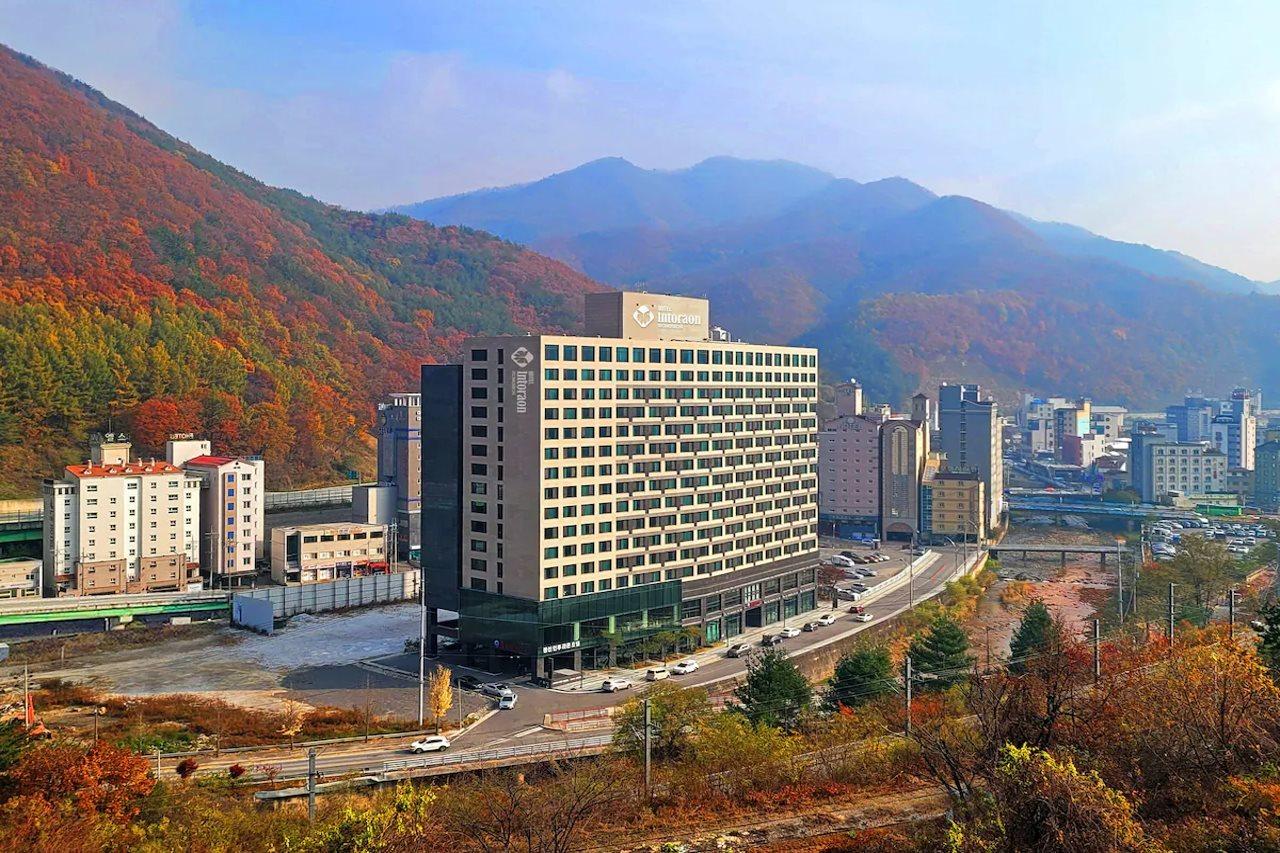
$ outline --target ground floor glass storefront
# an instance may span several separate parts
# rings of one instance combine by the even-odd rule
[[[732,640],[745,632],[797,619],[816,608],[816,556],[700,582],[671,581],[597,594],[539,602],[472,590],[460,590],[459,637],[469,664],[489,671],[531,675],[549,681],[557,671],[582,671],[640,664],[695,650],[698,646]]]

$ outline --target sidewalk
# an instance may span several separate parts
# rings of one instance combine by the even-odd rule
[[[816,609],[774,624],[748,630],[718,645],[682,656],[679,660],[693,660],[701,667],[724,660],[726,648],[743,642],[758,648],[765,634],[775,634],[785,626],[798,627],[827,612],[833,612],[828,605],[820,605]],[[581,682],[575,680],[568,686],[550,687],[552,691],[570,694],[599,692],[605,679],[617,677],[626,678],[634,683],[644,681],[646,668],[659,666],[656,661],[648,666],[636,668],[619,668],[584,673]],[[812,635],[818,641],[787,649],[793,653],[819,648],[841,640],[897,614],[906,609],[906,605],[890,614],[876,614],[874,622],[866,623],[847,620],[847,626],[838,623]],[[879,587],[855,603],[869,607],[882,597],[905,586],[908,576],[908,568],[904,567],[898,572],[881,582]],[[933,566],[942,556],[940,552],[930,550],[915,561],[910,570],[916,576]],[[846,621],[848,607],[856,602],[842,600],[840,607],[834,612],[840,613],[842,622]],[[937,593],[944,584],[940,584],[928,592],[917,592],[916,601],[923,600]],[[705,682],[688,684],[687,686],[704,686],[724,680],[724,676]],[[976,553],[970,560],[969,567],[978,558]]]

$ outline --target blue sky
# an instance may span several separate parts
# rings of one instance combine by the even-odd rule
[[[718,154],[799,160],[860,181],[900,174],[940,192],[965,194],[1037,217],[1072,222],[1113,237],[1175,248],[1259,279],[1280,279],[1280,234],[1275,209],[1280,190],[1280,3],[1096,2],[811,3],[437,2],[199,2],[195,0],[0,0],[0,40],[86,81],[211,154],[274,184],[290,186],[334,203],[368,209],[481,187],[530,180],[602,156],[620,155],[646,167],[675,168]]]

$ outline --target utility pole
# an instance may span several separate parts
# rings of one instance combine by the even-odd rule
[[[364,696],[365,702],[364,725],[364,739],[366,743],[369,740],[370,730],[370,675],[367,669],[365,675]]]
[[[424,569],[420,567],[418,580],[420,605],[420,629],[418,653],[418,729],[423,728],[425,717],[425,649],[427,614],[425,598]]]
[[[1119,545],[1117,542],[1117,553],[1118,605],[1119,620],[1121,625],[1123,624],[1125,611],[1122,562],[1119,556]]]
[[[161,751],[158,746],[155,751],[156,767],[156,776],[157,782],[161,777],[161,773],[162,769],[161,764]]]
[[[1175,614],[1174,605],[1174,592],[1175,584],[1171,582],[1168,589],[1168,615],[1167,638],[1171,648],[1174,640]]]
[[[1093,663],[1094,683],[1100,682],[1101,670],[1100,645],[1100,620],[1094,618],[1093,623]]]
[[[1235,587],[1226,590],[1226,638],[1235,640]]]
[[[911,711],[912,695],[912,680],[913,682],[911,657],[908,654],[905,658],[905,733],[907,737],[911,737],[912,727]]]
[[[311,747],[308,751],[307,787],[308,797],[308,821],[313,824],[315,820],[316,792],[316,760],[317,752],[315,747]]]
[[[649,698],[644,698],[643,703],[643,710],[644,730],[643,734],[644,742],[644,789],[646,800],[650,800],[651,792],[651,706]]]

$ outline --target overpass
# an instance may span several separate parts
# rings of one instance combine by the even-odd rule
[[[1197,517],[1196,511],[1152,504],[1130,504],[1106,502],[1099,500],[1083,500],[1076,498],[1051,499],[1047,497],[1008,496],[1005,503],[1011,511],[1053,514],[1091,515],[1126,519],[1143,520],[1152,516],[1168,519],[1191,520]]]
[[[998,558],[1001,554],[1020,554],[1024,560],[1033,556],[1056,555],[1060,557],[1061,564],[1065,566],[1068,555],[1088,554],[1098,556],[1102,567],[1106,566],[1108,556],[1115,557],[1133,553],[1128,547],[1100,545],[1037,545],[1012,543],[1014,544],[996,544],[988,546],[989,553]]]
[[[229,618],[230,596],[227,591],[202,591],[189,593],[158,593],[48,598],[22,598],[8,599],[0,603],[0,634],[9,637],[44,636],[53,633],[76,633],[88,630],[101,630],[132,621],[169,621],[174,617],[188,616],[195,620]]]

